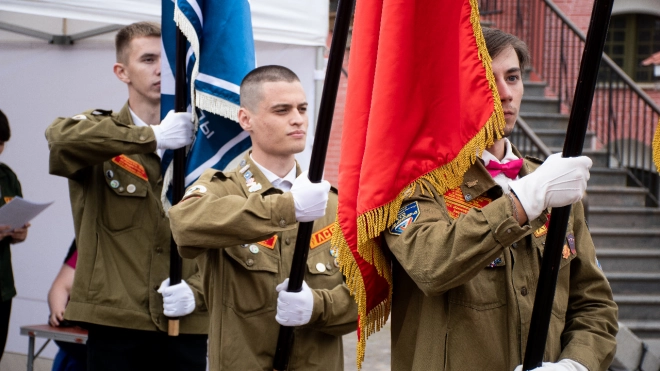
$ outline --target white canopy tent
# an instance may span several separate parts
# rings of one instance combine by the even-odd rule
[[[160,0],[0,0],[0,108],[9,119],[13,135],[0,159],[16,172],[22,184],[25,199],[56,202],[34,220],[25,243],[12,246],[14,273],[18,295],[14,300],[6,352],[27,354],[27,338],[19,335],[19,326],[46,323],[49,312],[46,299],[48,290],[61,265],[74,234],[66,179],[48,175],[48,149],[44,134],[46,127],[58,116],[70,116],[90,108],[119,110],[127,99],[126,88],[113,74],[114,52],[113,41],[115,26],[142,20],[160,22]],[[289,67],[300,76],[309,101],[318,103],[323,75],[323,53],[328,33],[328,2],[324,0],[250,0],[258,65],[279,64]],[[307,167],[313,135],[308,135],[308,149],[299,158],[303,167]],[[57,349],[50,344],[42,353],[43,357],[52,358]],[[310,133],[313,133],[314,106],[310,104]],[[44,40],[54,40],[54,45]]]

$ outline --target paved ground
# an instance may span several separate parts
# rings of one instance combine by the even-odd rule
[[[367,341],[365,360],[362,365],[362,370],[367,371],[389,371],[391,355],[390,346],[390,321],[378,332],[370,336]],[[343,337],[344,349],[345,371],[356,371],[356,352],[357,334],[354,332]]]

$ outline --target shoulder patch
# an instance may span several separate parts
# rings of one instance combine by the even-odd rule
[[[443,195],[448,213],[452,219],[457,219],[461,214],[465,214],[472,208],[480,209],[489,204],[492,200],[484,196],[480,196],[473,198],[464,196],[464,195],[460,187],[449,190]]]
[[[86,120],[88,118],[83,114],[80,114],[73,116],[72,119],[78,121],[82,120]]]
[[[417,201],[416,201],[401,207],[397,215],[397,218],[394,224],[390,229],[390,233],[394,235],[400,235],[404,232],[407,227],[417,220],[420,214],[419,206]]]
[[[207,192],[207,188],[205,186],[201,185],[193,185],[185,192],[184,197],[188,196],[196,192],[199,193],[205,193]]]

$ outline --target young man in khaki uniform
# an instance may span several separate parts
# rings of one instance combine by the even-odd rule
[[[330,244],[337,203],[337,194],[326,181],[313,185],[297,165],[294,155],[304,149],[308,124],[306,96],[299,79],[292,71],[280,66],[264,66],[251,71],[241,83],[239,123],[251,136],[252,150],[233,171],[207,170],[187,191],[182,202],[170,210],[172,232],[183,258],[196,258],[203,277],[204,295],[211,314],[209,354],[211,370],[272,370],[280,324],[297,327],[288,370],[343,370],[342,335],[356,330],[357,308],[345,285]],[[298,222],[315,221],[302,291],[297,293],[286,292],[296,238]]]
[[[81,323],[89,329],[88,352],[88,370],[205,370],[208,318],[199,289],[195,294],[190,287],[200,286],[199,275],[194,262],[183,262],[182,283],[169,287],[169,266],[170,234],[169,223],[160,201],[162,183],[160,157],[162,150],[179,148],[192,143],[193,127],[188,113],[171,113],[160,123],[160,27],[143,22],[121,28],[116,37],[117,61],[113,70],[121,81],[127,84],[129,95],[127,104],[117,113],[101,110],[91,110],[69,118],[57,118],[46,131],[50,151],[50,173],[68,178],[79,257],[70,301],[66,309],[65,319]],[[180,337],[167,336],[167,316],[180,317]]]
[[[534,158],[520,159],[520,153],[504,138],[495,142],[466,173],[463,185],[444,194],[419,190],[403,202],[401,222],[412,215],[411,222],[406,227],[396,226],[385,232],[385,239],[394,257],[394,281],[392,311],[392,370],[496,370],[507,371],[520,370],[526,344],[551,207],[573,205],[567,232],[552,313],[543,366],[536,370],[575,371],[605,371],[614,356],[617,327],[617,306],[613,301],[610,287],[597,263],[595,249],[586,224],[580,200],[585,190],[592,161],[586,157],[562,158],[557,154],[549,157],[543,164]],[[515,124],[523,93],[521,74],[529,59],[526,45],[514,36],[494,29],[483,29],[506,119],[505,136],[510,134]]]

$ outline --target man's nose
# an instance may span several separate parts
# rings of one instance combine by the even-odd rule
[[[307,118],[306,113],[302,113],[298,110],[293,109],[293,115],[291,120],[291,124],[294,125],[299,126],[303,125],[306,119]]]
[[[499,81],[497,87],[498,85],[498,92],[502,101],[510,101],[512,98],[512,93],[510,88],[506,82],[504,81]]]

